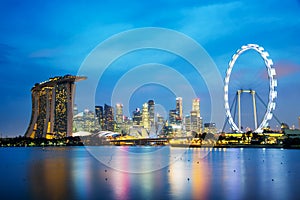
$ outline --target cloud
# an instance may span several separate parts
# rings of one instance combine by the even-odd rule
[[[298,63],[294,63],[289,61],[280,61],[276,63],[275,62],[274,66],[276,70],[277,76],[277,78],[281,78],[286,77],[293,75],[295,75],[295,73],[299,73],[300,71],[300,65]]]

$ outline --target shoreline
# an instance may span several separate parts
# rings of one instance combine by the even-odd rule
[[[57,148],[64,147],[70,147],[91,146],[105,146],[109,147],[114,146],[118,147],[122,146],[143,147],[151,147],[168,146],[174,148],[212,148],[216,149],[231,148],[247,148],[252,149],[250,148],[275,149],[300,149],[300,145],[262,145],[254,144],[256,145],[247,144],[227,145],[210,145],[204,144],[206,145],[188,144],[178,144],[158,145],[116,145],[104,144],[100,145],[82,144],[75,145],[65,144],[62,144],[58,145],[33,145],[35,146],[20,145],[0,146],[0,150],[2,146],[2,148],[6,148],[17,147],[15,148],[22,147],[40,147],[44,148],[51,147],[59,147]]]

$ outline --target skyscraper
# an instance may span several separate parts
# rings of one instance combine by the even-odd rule
[[[95,113],[97,120],[98,123],[101,128],[102,131],[104,128],[104,119],[103,106],[95,106]]]
[[[37,138],[48,138],[46,139],[59,138],[69,136],[71,136],[72,132],[73,118],[73,112],[74,96],[75,86],[74,82],[87,79],[84,77],[68,75],[63,76],[59,76],[51,78],[44,82],[40,83],[36,83],[31,90],[32,96],[32,113],[30,123],[28,128],[25,134],[26,137]]]
[[[193,98],[192,107],[192,111],[196,111],[197,115],[197,117],[200,117],[200,99],[199,98],[195,98],[194,100]]]
[[[176,110],[178,118],[178,120],[182,120],[183,119],[182,116],[183,112],[182,103],[182,98],[181,97],[177,97],[176,100]]]
[[[117,125],[121,125],[123,122],[123,104],[116,104],[116,121]]]
[[[198,98],[194,98],[192,104],[192,111],[190,113],[190,127],[191,131],[196,131],[194,132],[201,133],[202,131],[202,120],[200,116],[200,99]]]
[[[104,130],[113,131],[114,131],[114,124],[115,126],[114,119],[114,112],[113,107],[106,104],[104,106]]]
[[[135,108],[137,109],[133,112],[133,125],[140,125],[140,124],[142,120],[142,116],[139,108]]]
[[[155,105],[154,100],[149,100],[148,103],[148,108],[149,116],[150,126],[154,126],[155,120],[155,113],[154,115],[155,111]]]
[[[178,115],[177,110],[169,110],[169,125],[175,125],[176,124]]]
[[[144,103],[143,105],[142,112],[142,124],[145,129],[149,129],[150,127],[149,115],[148,108],[148,103]]]

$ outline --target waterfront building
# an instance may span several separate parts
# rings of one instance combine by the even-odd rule
[[[86,77],[75,76],[69,75],[59,76],[51,78],[48,80],[40,83],[36,83],[31,90],[32,98],[32,110],[31,119],[29,125],[25,134],[26,137],[37,138],[45,138],[49,139],[66,137],[72,135],[73,118],[75,83],[76,81],[85,80]]]

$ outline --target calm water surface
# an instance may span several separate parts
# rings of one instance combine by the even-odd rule
[[[300,150],[266,149],[186,149],[167,147],[73,147],[35,148],[0,148],[0,173],[1,180],[0,185],[1,199],[300,199]]]

